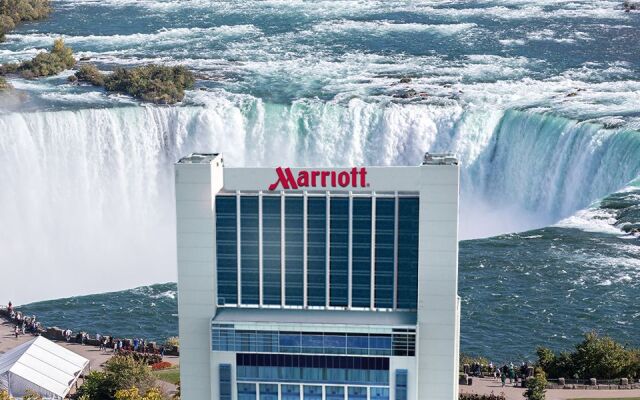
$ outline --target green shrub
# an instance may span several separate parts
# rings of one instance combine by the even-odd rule
[[[62,39],[58,39],[54,41],[54,45],[51,51],[37,54],[31,61],[24,62],[18,66],[16,72],[25,78],[33,78],[51,76],[59,73],[74,66],[76,62],[71,48],[65,46]]]
[[[48,0],[0,0],[0,42],[4,41],[5,35],[6,33],[15,28],[15,25],[22,21],[31,21],[45,18],[51,13],[51,8]]]
[[[497,395],[492,392],[492,393],[488,395],[484,394],[466,393],[460,393],[459,396],[459,400],[506,400],[504,393]]]
[[[551,378],[581,378],[585,379],[594,378],[602,379],[635,378],[640,377],[640,350],[628,348],[616,342],[610,337],[600,337],[596,332],[586,333],[584,340],[575,346],[575,350],[571,353],[564,352],[557,355],[547,348],[538,348],[537,352],[538,358],[538,364]]]
[[[151,372],[150,368],[144,363],[136,361],[132,357],[118,355],[113,357],[106,363],[103,372],[93,371],[86,378],[83,384],[78,391],[78,396],[86,400],[113,400],[117,391],[125,389],[137,388],[141,392],[147,393],[154,385],[155,379]]]
[[[98,86],[104,86],[104,76],[95,65],[90,64],[86,64],[81,66],[75,74],[75,76],[79,82],[84,82],[92,84]]]
[[[90,83],[97,86],[104,86],[107,91],[126,94],[141,100],[159,104],[175,104],[184,98],[185,90],[193,88],[195,81],[193,73],[181,66],[173,67],[153,65],[131,68],[118,68],[112,73],[107,75],[103,74],[93,65],[83,65],[75,75],[80,82]]]
[[[105,78],[105,87],[107,91],[127,94],[142,100],[158,104],[174,104],[182,100],[185,94],[185,89],[189,89],[193,87],[195,79],[192,73],[184,67],[172,67],[152,65],[128,69],[120,68],[116,69],[112,74]]]
[[[9,83],[6,80],[6,79],[1,76],[0,77],[0,91],[3,91],[8,89],[11,87]]]
[[[541,368],[537,368],[534,377],[527,380],[526,385],[527,388],[523,395],[527,400],[544,400],[545,396],[547,381],[545,373]]]

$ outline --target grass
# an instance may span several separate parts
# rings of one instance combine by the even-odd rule
[[[153,371],[153,375],[158,379],[175,385],[179,382],[180,378],[180,370],[178,366],[171,368],[157,371]]]

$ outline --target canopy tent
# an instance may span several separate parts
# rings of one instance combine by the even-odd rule
[[[47,399],[64,399],[80,375],[89,365],[89,360],[43,337],[38,337],[20,345],[3,354],[0,354],[0,390],[6,389],[12,397],[22,397],[29,388]]]

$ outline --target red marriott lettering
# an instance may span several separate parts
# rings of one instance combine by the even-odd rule
[[[276,190],[280,184],[283,189],[295,189],[311,187],[311,188],[322,187],[367,187],[366,177],[367,171],[365,167],[357,168],[355,167],[350,170],[340,171],[321,171],[315,170],[309,171],[303,170],[299,171],[296,178],[290,168],[277,167],[276,171],[278,179],[267,188],[271,191]]]

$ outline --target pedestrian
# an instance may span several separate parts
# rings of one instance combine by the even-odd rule
[[[503,389],[505,387],[506,379],[506,375],[503,371],[500,376]]]
[[[19,329],[18,325],[15,325],[14,332],[16,340],[17,339],[19,334]]]

